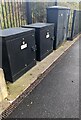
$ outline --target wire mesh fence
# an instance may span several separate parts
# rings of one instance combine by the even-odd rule
[[[8,2],[8,0],[7,1],[6,3],[5,0],[1,0],[0,5],[0,17],[1,15],[0,25],[1,29],[4,29],[12,27],[21,27],[19,26],[27,24],[27,15],[26,13],[27,9],[26,2],[23,2],[23,0],[13,0],[13,2]],[[54,6],[55,4],[55,2],[30,2],[31,13],[32,17],[32,23],[39,22],[46,22],[46,8],[49,6]],[[71,32],[72,23],[73,11],[73,7],[70,14],[70,17],[68,27],[68,36],[69,36]],[[74,5],[77,5],[73,3],[65,3],[61,2],[63,3],[58,3],[58,5],[62,5],[63,7],[63,5],[67,7]]]
[[[18,1],[15,2],[15,0],[14,1],[14,2],[4,2],[6,1],[2,0],[0,6],[0,8],[1,12],[0,10],[1,18],[1,25],[0,25],[2,29],[13,27],[18,27],[26,23],[26,21],[25,10],[23,9],[25,5],[23,1],[19,2],[21,1],[18,2]]]
[[[33,23],[38,22],[46,22],[47,21],[46,18],[46,8],[49,6],[54,6],[55,4],[55,2],[37,2],[35,3],[31,2],[31,6],[32,16],[32,21]]]
[[[23,0],[20,1],[16,0],[16,3],[15,0],[12,1],[14,2],[5,2],[5,0],[1,0],[0,8],[1,12],[0,10],[1,17],[1,21],[0,23],[1,23],[0,27],[3,29],[9,28],[12,27],[18,27],[22,25],[27,24],[27,20],[26,11],[27,7],[26,9],[26,2],[23,2]],[[30,4],[32,17],[32,21],[33,23],[38,22],[46,22],[46,7],[51,5],[51,6],[55,5],[55,2],[31,2]]]

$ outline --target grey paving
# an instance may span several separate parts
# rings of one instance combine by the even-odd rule
[[[43,80],[30,94],[30,95],[25,98],[24,99],[20,104],[9,116],[9,118],[78,118],[79,116],[79,57],[81,58],[81,55],[79,56],[79,44],[81,44],[81,39],[80,42],[76,42],[66,53],[62,58],[60,61],[54,68]]]

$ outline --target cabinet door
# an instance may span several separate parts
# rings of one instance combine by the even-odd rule
[[[69,16],[70,12],[69,14],[70,11],[69,10],[65,10],[64,13],[64,23],[63,21],[64,25],[64,41],[67,37],[68,29],[69,20]]]
[[[65,40],[67,36],[68,23],[69,17],[69,11],[67,10],[59,10],[58,15],[58,30],[62,31],[61,32],[60,36],[62,37],[60,37],[61,41]],[[61,36],[61,34],[62,34],[62,35]],[[58,37],[59,37],[59,36],[58,35]],[[62,39],[61,40],[61,38],[62,38]]]
[[[58,29],[57,32],[57,38],[56,43],[57,47],[60,43],[62,43],[64,37],[63,34],[63,29]]]
[[[62,42],[64,39],[64,23],[65,25],[64,20],[64,16],[65,18],[64,13],[65,15],[64,10],[58,10],[58,21],[57,34],[57,45],[61,43],[62,43]]]
[[[47,27],[40,31],[40,48],[41,56],[45,55],[47,52],[53,49],[53,42],[54,30],[54,26],[52,27],[48,26],[50,27]]]
[[[63,26],[64,22],[64,11],[62,10],[58,10],[58,24],[57,22],[58,26],[57,24],[57,29],[63,29],[64,24]]]
[[[31,64],[32,61],[35,57],[35,53],[32,49],[33,46],[35,46],[35,41],[33,36],[31,35],[27,36],[26,36],[18,38],[12,40],[7,42],[6,44],[7,44],[8,55],[11,69],[11,72],[13,76],[24,69],[26,68],[24,67],[26,67],[30,64]]]
[[[74,36],[78,34],[79,32],[79,20],[80,22],[79,15],[79,11],[76,11],[74,24]]]

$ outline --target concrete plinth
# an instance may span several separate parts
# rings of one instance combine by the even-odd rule
[[[5,82],[3,70],[0,68],[0,102],[5,99],[8,95],[6,84]]]

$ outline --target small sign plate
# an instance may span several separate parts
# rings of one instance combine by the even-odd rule
[[[47,32],[46,36],[47,40],[50,36],[49,32]]]
[[[22,50],[28,47],[27,43],[23,45],[21,45],[21,50]]]

